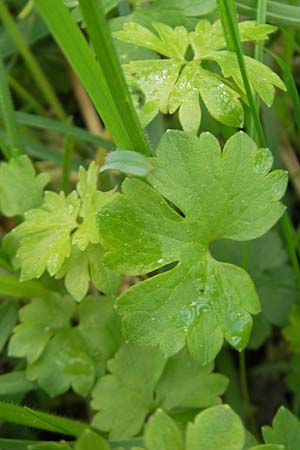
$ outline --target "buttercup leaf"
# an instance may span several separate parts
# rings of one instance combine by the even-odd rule
[[[240,97],[241,92],[245,95],[243,82],[235,53],[226,50],[226,43],[220,19],[212,24],[208,20],[204,19],[199,21],[194,31],[189,33],[182,27],[172,28],[165,24],[154,22],[152,24],[156,34],[139,24],[131,22],[125,24],[123,30],[115,32],[114,36],[121,41],[137,45],[154,51],[170,59],[158,59],[138,61],[133,61],[123,66],[129,84],[134,88],[139,88],[145,95],[143,106],[139,110],[140,117],[143,125],[147,125],[159,112],[172,114],[179,109],[179,118],[184,130],[197,133],[201,122],[201,113],[199,101],[199,95],[214,119],[228,126],[242,128],[244,123],[244,114],[241,102],[246,96]],[[269,107],[274,101],[275,87],[285,90],[285,85],[275,73],[268,67],[250,57],[245,57],[249,78],[253,88]],[[254,41],[267,39],[269,33],[277,30],[273,26],[265,24],[257,24],[251,21],[244,21],[239,24],[241,41]],[[204,68],[203,63],[208,60],[216,62],[221,68],[222,76]],[[194,60],[186,59],[189,44],[194,52]]]
[[[222,152],[216,139],[210,133],[204,133],[199,138],[188,133],[170,130],[163,138],[152,162],[154,169],[147,177],[148,184],[138,179],[127,179],[123,184],[123,192],[99,212],[99,223],[104,244],[108,251],[104,260],[110,269],[133,275],[145,274],[173,263],[173,268],[150,278],[129,289],[118,301],[117,308],[123,319],[123,329],[128,341],[154,346],[159,345],[166,356],[174,355],[187,343],[192,354],[204,365],[213,359],[221,348],[224,338],[237,349],[241,350],[247,345],[252,323],[251,314],[256,314],[261,310],[253,282],[244,270],[230,264],[218,262],[210,255],[209,246],[214,240],[227,239],[242,241],[257,238],[267,231],[283,214],[285,207],[278,202],[277,185],[283,175],[283,171],[261,171],[261,158],[257,166],[257,149],[255,143],[241,131],[229,139]]]
[[[202,367],[200,363],[194,360],[185,349],[167,361],[162,358],[161,352],[157,349],[149,349],[132,345],[123,345],[116,354],[114,359],[107,364],[111,374],[101,378],[94,389],[92,406],[99,411],[94,418],[94,424],[102,430],[109,431],[114,438],[119,439],[132,436],[140,430],[147,414],[151,412],[154,405],[161,407],[170,412],[185,408],[203,408],[217,404],[221,401],[220,396],[226,390],[227,380],[223,375],[213,373],[213,364]],[[190,383],[182,383],[183,377],[188,377]]]
[[[100,206],[104,205],[113,198],[114,191],[104,192],[97,190],[98,166],[93,162],[87,171],[82,166],[79,171],[79,179],[76,190],[67,197],[62,193],[46,192],[44,203],[40,208],[31,210],[25,213],[25,221],[13,230],[12,235],[19,243],[19,249],[17,253],[17,258],[21,266],[21,281],[39,278],[47,269],[51,276],[58,278],[66,275],[66,288],[77,301],[81,301],[88,291],[90,279],[96,288],[107,294],[116,293],[119,283],[117,278],[103,266],[102,259],[104,252],[100,242],[100,238],[96,223],[96,213]]]

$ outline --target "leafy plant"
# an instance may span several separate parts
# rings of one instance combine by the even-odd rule
[[[288,5],[278,1],[137,0],[0,0],[0,298],[0,448],[11,450],[299,450],[300,381],[299,300],[300,281],[299,208],[299,156],[300,104],[296,81],[300,15],[299,2]]]
[[[246,102],[243,82],[240,72],[235,53],[225,50],[226,44],[220,20],[212,24],[206,20],[200,20],[194,32],[188,33],[184,27],[172,28],[164,24],[155,22],[152,24],[157,34],[136,23],[128,23],[124,25],[124,30],[115,32],[114,36],[123,41],[148,48],[164,56],[164,59],[133,61],[123,67],[130,85],[141,90],[145,96],[145,100],[139,113],[143,125],[147,125],[159,112],[172,114],[179,108],[179,118],[184,131],[198,132],[201,120],[201,109],[199,101],[199,96],[214,119],[226,125],[242,128],[244,124],[244,114],[240,99]],[[260,96],[268,106],[272,105],[274,98],[274,86],[285,89],[284,85],[278,76],[266,66],[252,58],[245,57],[249,77],[252,87]],[[268,34],[276,29],[269,25],[262,25],[249,21],[238,24],[242,41],[265,40]],[[221,75],[205,67],[205,61],[212,61],[218,64],[221,70]],[[193,60],[187,59],[189,45],[193,51]]]

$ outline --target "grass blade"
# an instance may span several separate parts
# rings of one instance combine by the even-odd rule
[[[89,426],[85,424],[77,421],[56,416],[32,410],[33,409],[13,405],[2,402],[0,402],[0,420],[4,422],[12,423],[26,426],[42,430],[45,430],[63,434],[70,436],[77,437]]]
[[[36,280],[32,281],[21,282],[15,277],[3,274],[0,274],[0,296],[16,298],[21,298],[44,297],[49,295],[49,291],[45,288],[43,284]]]
[[[67,194],[69,193],[70,185],[70,174],[72,166],[72,158],[74,150],[74,143],[75,145],[74,138],[71,136],[66,136],[64,143],[63,163],[62,170],[62,190]]]
[[[46,100],[52,108],[58,118],[63,121],[67,118],[63,108],[47,78],[35,58],[31,51],[27,46],[24,38],[3,0],[0,0],[0,17],[11,36],[17,49],[22,56],[36,82],[41,92]]]
[[[5,157],[8,159],[12,157],[16,156],[22,153],[23,148],[14,114],[14,108],[12,100],[7,77],[2,57],[1,50],[0,51],[0,110],[8,137],[8,144],[10,148],[9,150],[8,147],[1,145],[1,148]]]
[[[128,119],[121,114],[125,110],[125,106],[121,108],[114,97],[116,93],[111,91],[111,79],[116,77],[112,70],[107,79],[101,65],[104,61],[97,62],[95,56],[79,28],[75,23],[61,0],[34,0],[40,12],[47,23],[55,38],[94,104],[97,111],[101,117],[116,143],[119,148],[130,150],[134,150],[145,154],[149,154],[149,150],[145,138],[138,133],[133,124],[128,128]],[[140,136],[139,140],[136,136]]]
[[[100,4],[103,7],[99,9],[99,0],[79,0],[80,7],[87,26],[88,33],[92,42],[98,62],[101,66],[104,75],[108,83],[110,90],[114,96],[115,101],[118,106],[119,113],[123,119],[125,128],[130,132],[133,146],[128,150],[135,150],[139,148],[143,149],[142,153],[149,154],[149,149],[139,120],[133,105],[129,91],[119,61],[105,16],[102,0],[100,0]]]
[[[285,3],[269,0],[268,0],[267,5],[267,12],[266,17],[267,21],[273,23],[277,25],[284,25],[299,28],[300,24],[300,10],[299,6],[290,5]],[[257,0],[245,0],[241,1],[237,0],[236,4],[238,11],[243,15],[251,17],[256,19],[257,13]]]

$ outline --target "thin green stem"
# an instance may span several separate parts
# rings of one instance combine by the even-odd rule
[[[299,261],[297,256],[296,245],[296,239],[297,239],[295,230],[289,217],[288,214],[285,214],[282,219],[282,226],[285,237],[287,244],[288,250],[290,257],[294,270],[297,287],[299,290],[300,288],[300,270]]]
[[[245,350],[239,353],[240,380],[240,383],[243,403],[244,411],[245,416],[249,424],[250,430],[259,441],[260,438],[257,425],[255,419],[253,409],[250,398],[248,384],[246,366]]]
[[[22,142],[19,133],[17,124],[14,113],[14,108],[6,73],[1,53],[0,50],[0,109],[3,120],[8,138],[8,142],[10,149],[5,145],[1,145],[3,153],[6,158],[10,158],[18,155],[22,153],[23,149]]]
[[[9,83],[11,87],[15,92],[18,96],[18,97],[24,101],[31,110],[33,110],[39,114],[44,115],[45,111],[43,107],[36,98],[31,95],[19,82],[19,81],[14,78],[10,75],[9,74],[8,79]]]
[[[45,99],[49,104],[59,119],[63,121],[66,120],[66,115],[63,107],[56,95],[56,94],[33,54],[26,44],[25,40],[3,0],[0,0],[0,17],[15,44],[17,49],[22,56],[38,86]]]

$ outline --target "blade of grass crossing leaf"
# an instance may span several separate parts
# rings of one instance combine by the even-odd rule
[[[13,405],[2,402],[0,402],[0,420],[7,423],[13,423],[30,427],[42,430],[46,430],[54,432],[58,432],[70,436],[77,437],[89,426],[76,420],[67,419],[41,412],[32,410],[28,408]]]
[[[0,296],[18,298],[22,298],[43,297],[49,295],[49,291],[41,284],[41,282],[35,280],[31,281],[21,282],[15,277],[3,274],[0,274]]]
[[[236,53],[237,58],[246,93],[250,109],[252,115],[260,146],[264,148],[267,147],[261,122],[256,108],[254,96],[251,87],[247,73],[239,31],[234,2],[233,0],[218,0],[219,9],[221,16],[225,16],[222,20],[222,24],[227,23],[225,33],[226,38],[226,30],[230,32],[231,38],[230,42],[232,42]]]
[[[133,148],[127,149],[138,151],[139,147],[142,153],[149,154],[149,148],[137,114],[134,108],[124,75],[118,58],[107,22],[105,17],[103,4],[102,0],[79,0],[80,7],[87,26],[88,33],[93,44],[96,56],[98,61],[101,65],[102,70],[117,103],[121,117],[123,117],[124,124],[126,128],[130,133],[132,138]],[[99,3],[103,6],[99,9]]]
[[[109,150],[113,150],[115,146],[112,142],[99,136],[97,136],[85,130],[70,124],[60,122],[54,119],[47,118],[40,116],[22,112],[16,112],[15,114],[17,122],[21,124],[44,130],[55,131],[66,135],[71,136],[79,140],[88,142],[95,145],[104,147]]]
[[[127,121],[121,113],[120,108],[115,99],[116,92],[112,92],[109,85],[111,77],[114,77],[114,73],[110,72],[108,80],[102,70],[86,40],[61,0],[34,0],[39,10],[49,27],[73,69],[82,83],[93,102],[98,112],[119,148],[138,151],[149,155],[149,151],[143,138],[137,139],[139,133],[131,127],[127,128]]]
[[[8,158],[16,156],[22,153],[22,149],[23,149],[17,125],[14,115],[14,109],[10,91],[7,77],[0,48],[0,109],[3,120],[8,137],[8,146],[2,145],[1,144],[1,148],[5,157]],[[7,149],[9,145],[10,149]]]
[[[0,17],[15,44],[16,47],[22,56],[29,69],[46,101],[47,101],[59,119],[64,121],[66,117],[63,107],[57,97],[55,92],[52,87],[33,54],[26,44],[25,40],[3,0],[0,0]]]
[[[62,188],[66,195],[67,194],[69,193],[70,185],[70,174],[72,166],[72,157],[73,155],[75,142],[73,137],[71,136],[66,136],[64,143],[63,161],[62,174]],[[72,123],[72,119],[69,119],[68,123]]]
[[[257,13],[256,22],[260,24],[265,24],[266,20],[267,4],[267,0],[258,0],[257,9]],[[262,41],[257,41],[256,45],[255,46],[255,56],[254,54],[255,59],[259,61],[259,62],[263,62],[264,52],[263,54],[264,48],[264,42]],[[250,125],[250,135],[255,138],[255,126],[253,118],[252,119]],[[256,108],[259,114],[260,106],[260,100],[257,94],[255,96],[255,100]]]

